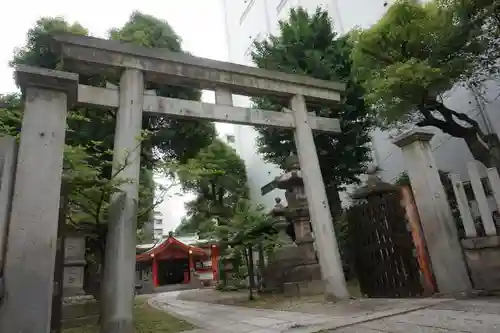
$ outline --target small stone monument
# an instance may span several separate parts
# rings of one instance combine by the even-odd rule
[[[86,295],[84,289],[84,271],[86,262],[85,258],[86,250],[86,235],[73,232],[66,234],[64,244],[65,244],[64,259],[63,284],[63,297],[62,324],[63,328],[69,328],[78,327],[84,325],[88,325],[97,324],[99,316],[99,305],[92,295]]]
[[[66,235],[65,242],[63,284],[63,297],[83,295],[85,294],[83,287],[84,281],[84,268],[86,263],[85,258],[86,245],[85,242],[85,236],[75,234]]]

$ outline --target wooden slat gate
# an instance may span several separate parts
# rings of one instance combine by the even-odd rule
[[[421,295],[423,290],[420,280],[420,273],[415,255],[413,241],[406,221],[404,208],[400,204],[400,192],[387,192],[382,194],[371,195],[361,203],[350,208],[347,216],[349,223],[349,237],[351,248],[353,252],[355,269],[360,283],[361,292],[369,297],[408,297]]]

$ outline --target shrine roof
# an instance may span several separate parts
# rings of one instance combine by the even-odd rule
[[[190,250],[193,255],[203,256],[208,254],[207,250],[189,244],[180,240],[181,237],[177,238],[172,236],[169,236],[162,241],[154,244],[145,244],[137,246],[136,248],[139,249],[146,247],[146,251],[136,255],[136,261],[148,261],[152,259],[152,257],[160,255],[165,252],[172,248],[179,249],[188,253]]]

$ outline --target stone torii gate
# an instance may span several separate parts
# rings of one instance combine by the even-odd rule
[[[103,328],[106,333],[131,333],[134,287],[136,215],[140,164],[137,138],[141,132],[142,111],[176,117],[207,119],[211,121],[250,125],[261,125],[295,129],[295,138],[323,277],[328,295],[346,299],[348,295],[312,131],[340,132],[339,120],[319,117],[308,113],[305,102],[331,106],[340,102],[343,84],[206,59],[90,37],[64,35],[55,38],[55,45],[63,55],[65,72],[22,66],[16,69],[17,82],[22,87],[26,101],[19,150],[5,268],[5,287],[8,294],[1,315],[0,331],[4,333],[34,333],[49,332],[60,186],[67,110],[76,105],[91,105],[117,109],[117,118],[114,149],[114,164],[115,170],[127,160],[119,175],[133,181],[122,186],[122,191],[110,200],[114,212],[109,222],[103,299],[107,301],[104,307]],[[215,90],[216,104],[161,97],[144,90],[145,81]],[[236,107],[232,104],[232,94],[251,96],[274,96],[289,104],[289,108],[282,112]],[[104,88],[82,85],[78,81],[78,74],[104,74],[121,75],[119,88]]]

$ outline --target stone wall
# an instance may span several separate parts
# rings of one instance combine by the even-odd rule
[[[88,295],[84,296],[76,296],[64,298],[63,303],[62,318],[63,316],[62,327],[65,329],[77,327],[82,327],[90,325],[94,325],[98,323],[99,318],[100,304],[91,296]]]
[[[86,262],[85,258],[86,248],[86,240],[85,235],[74,233],[68,233],[65,238],[63,282],[62,327],[67,328],[80,327],[97,323],[99,318],[99,304],[92,295],[85,295],[84,286],[84,270]]]
[[[476,237],[464,239],[461,241],[465,256],[469,269],[471,278],[473,283],[474,289],[488,291],[500,291],[500,236],[489,236],[485,237]]]

